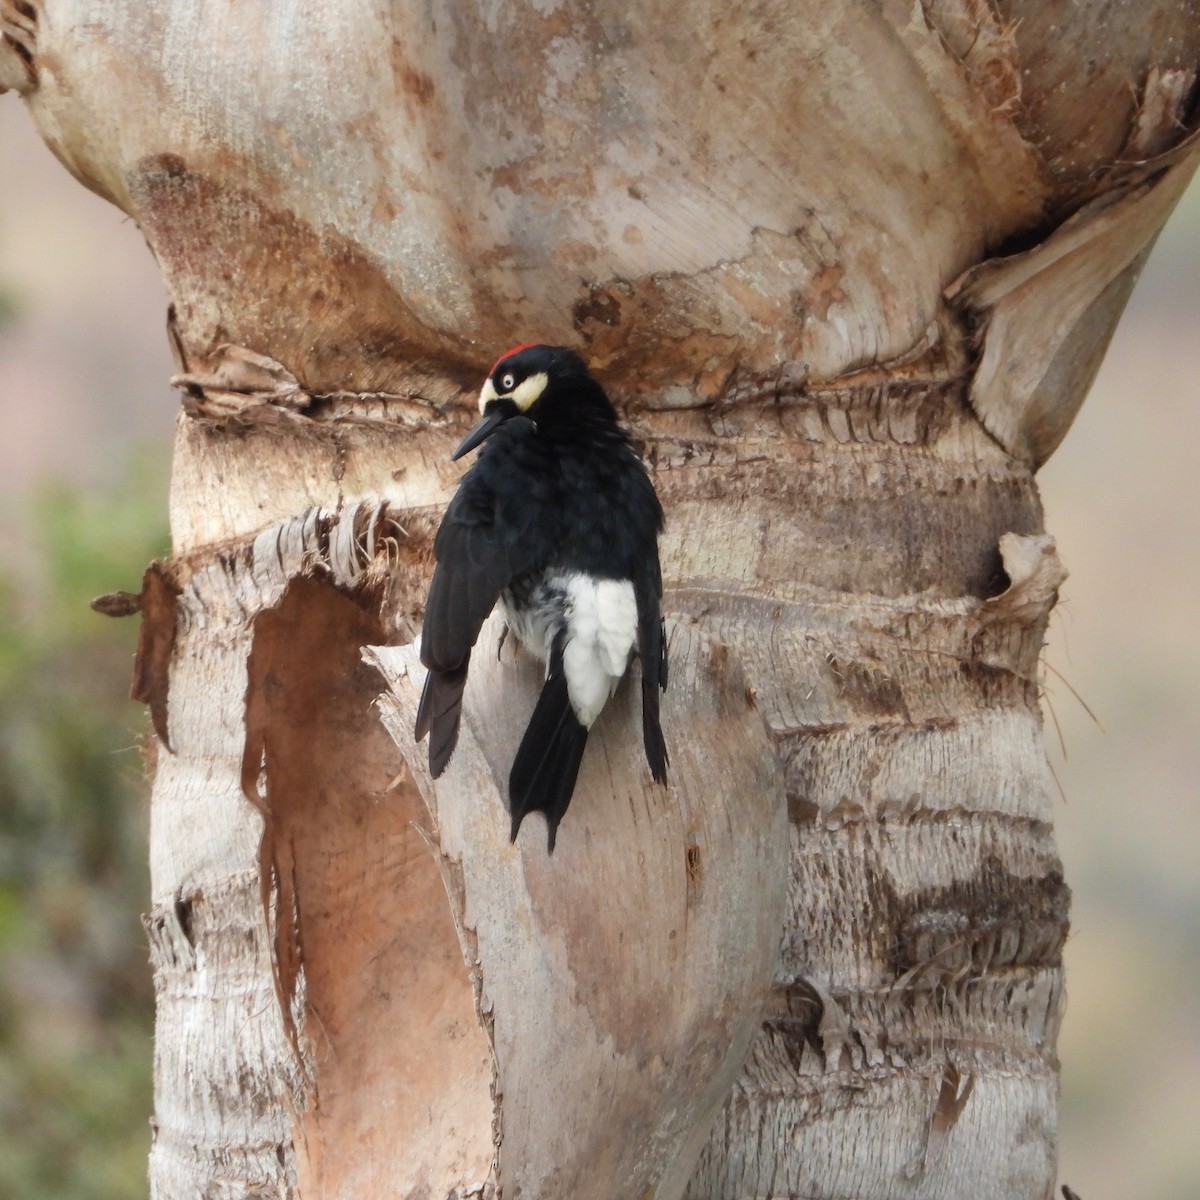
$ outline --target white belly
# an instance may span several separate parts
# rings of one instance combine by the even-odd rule
[[[630,581],[602,580],[578,573],[549,576],[536,590],[531,604],[516,610],[508,593],[502,597],[506,620],[525,647],[544,661],[549,659],[551,647],[559,632],[565,630],[564,667],[572,708],[583,726],[590,728],[622,677],[637,643],[637,605],[633,587]]]

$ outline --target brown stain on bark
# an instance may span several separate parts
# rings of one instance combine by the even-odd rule
[[[1041,876],[1015,875],[998,854],[985,855],[975,876],[901,895],[895,890],[886,871],[870,868],[868,882],[883,944],[891,947],[887,958],[898,979],[916,971],[926,982],[955,977],[995,974],[1011,968],[1059,966],[1067,932],[1070,894],[1057,859]],[[947,836],[954,837],[954,829],[947,827]]]
[[[380,266],[360,246],[329,229],[316,230],[287,209],[269,204],[270,187],[240,188],[195,171],[177,154],[158,154],[143,159],[130,174],[130,189],[140,224],[157,257],[175,302],[179,329],[190,350],[201,358],[221,343],[240,345],[283,363],[308,391],[403,391],[415,365],[435,363],[467,386],[479,372],[467,343],[426,326],[399,294]],[[224,178],[238,177],[231,168]]]
[[[398,94],[409,98],[420,108],[427,108],[434,98],[436,90],[433,78],[427,73],[414,66],[408,58],[402,41],[398,38],[392,38],[392,66]]]
[[[590,337],[588,326],[597,323],[612,327],[620,323],[621,305],[617,298],[607,289],[600,285],[591,285],[587,297],[576,301],[572,310],[572,318],[575,329],[586,338]]]
[[[805,309],[822,322],[827,319],[830,308],[835,304],[847,301],[847,295],[840,286],[846,270],[839,264],[835,264],[821,270],[814,275],[804,296]]]
[[[362,647],[385,641],[385,632],[370,603],[358,604],[318,577],[293,578],[277,606],[258,615],[248,664],[246,786],[265,817],[261,860],[266,902],[275,892],[277,972],[284,1014],[292,1010],[302,969],[306,1007],[296,1031],[298,1046],[308,1049],[309,1103],[298,1138],[303,1175],[319,1194],[350,1195],[369,1163],[370,1178],[380,1178],[380,1163],[392,1162],[395,1181],[446,1171],[461,1179],[486,1179],[491,1160],[490,1050],[476,1019],[473,993],[437,864],[418,829],[429,827],[428,815],[372,705],[382,687],[376,670],[361,661]],[[459,1083],[453,1092],[443,1086],[447,1070]],[[385,1125],[376,1120],[381,1105],[392,1113]]]
[[[850,661],[831,656],[824,663],[836,681],[837,689],[846,700],[854,704],[857,711],[868,717],[899,717],[908,715],[900,684],[878,665],[862,661]]]

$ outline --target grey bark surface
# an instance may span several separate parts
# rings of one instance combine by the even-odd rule
[[[1047,1197],[1054,1190],[1057,1057],[1068,896],[1056,850],[1037,692],[1041,639],[1064,572],[1044,527],[1033,474],[1067,432],[1152,242],[1198,162],[1195,110],[1200,14],[1195,0],[1017,3],[977,0],[599,6],[372,3],[194,5],[186,0],[0,0],[0,86],[21,93],[44,138],[71,172],[136,219],[165,274],[181,396],[171,500],[174,558],[146,574],[137,683],[162,740],[152,802],[152,950],[158,994],[153,1195],[700,1200]],[[662,548],[674,680],[663,707],[673,778],[663,791],[644,773],[628,688],[603,720],[552,860],[533,826],[508,846],[502,781],[537,682],[528,662],[481,653],[456,762],[434,784],[409,736],[420,672],[413,666],[433,530],[459,472],[448,455],[470,421],[473,390],[500,349],[531,338],[574,345],[591,361],[644,448],[669,521]]]

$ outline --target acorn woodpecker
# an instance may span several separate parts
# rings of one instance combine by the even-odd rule
[[[420,656],[428,671],[416,718],[416,740],[429,736],[429,763],[434,778],[443,773],[456,746],[470,655],[485,620],[499,599],[508,630],[547,666],[544,686],[513,762],[509,782],[512,840],[528,812],[543,811],[553,852],[558,825],[570,803],[589,730],[626,671],[635,650],[641,659],[643,740],[652,778],[665,784],[668,757],[660,725],[658,692],[668,684],[665,639],[661,608],[662,583],[657,541],[664,517],[652,483],[606,395],[578,355],[568,348],[526,343],[507,352],[494,365],[479,396],[480,421],[455,450],[453,460],[484,446],[447,509],[433,544],[436,564],[425,611]]]

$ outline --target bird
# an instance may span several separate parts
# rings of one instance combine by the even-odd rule
[[[669,759],[660,721],[660,692],[666,691],[668,672],[658,540],[665,519],[653,483],[608,397],[575,350],[529,342],[504,352],[489,371],[478,399],[480,420],[451,455],[454,461],[481,447],[447,508],[434,540],[434,567],[422,627],[419,658],[428,670],[415,718],[416,741],[429,737],[429,768],[434,779],[444,772],[456,747],[470,658],[485,620],[499,602],[508,632],[546,665],[543,687],[512,763],[508,788],[513,842],[525,817],[540,810],[548,825],[548,851],[553,853],[559,825],[571,801],[590,729],[636,655],[641,661],[642,740],[652,779],[665,785]]]

